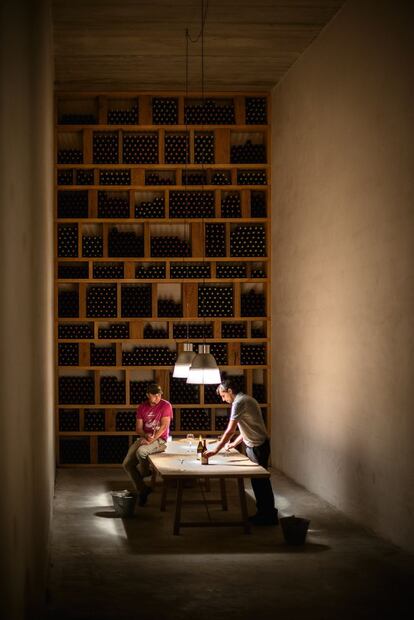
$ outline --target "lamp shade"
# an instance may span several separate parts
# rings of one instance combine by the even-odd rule
[[[173,376],[175,378],[187,378],[188,376],[191,364],[196,355],[196,354],[193,350],[193,343],[184,343],[184,351],[180,352],[178,356],[174,367]]]
[[[219,384],[221,381],[220,371],[213,356],[210,352],[210,346],[205,344],[199,346],[199,351],[193,360],[188,374],[187,383],[194,384]]]

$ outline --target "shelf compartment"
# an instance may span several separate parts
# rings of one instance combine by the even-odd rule
[[[125,164],[159,164],[159,136],[158,132],[123,132],[122,161]]]
[[[57,217],[64,219],[74,218],[78,219],[87,218],[89,210],[88,203],[89,205],[89,196],[87,190],[59,190],[57,197]]]
[[[98,190],[97,218],[114,219],[120,219],[129,218],[130,216],[129,191],[112,191]]]
[[[83,131],[69,131],[67,132],[59,132],[57,139],[57,164],[82,164],[84,160],[83,149]]]
[[[143,219],[156,218],[160,219],[165,217],[165,198],[163,192],[135,192],[134,197],[134,217]]]
[[[58,123],[62,125],[90,125],[98,123],[98,101],[97,97],[83,97],[81,98],[59,98],[57,104],[57,111]]]
[[[230,158],[230,162],[236,164],[263,164],[267,163],[266,144],[266,132],[231,132],[230,143],[231,141]]]
[[[112,98],[102,101],[103,107],[103,117],[102,122],[106,121],[108,125],[137,125],[139,122],[139,97],[131,97],[129,98]],[[106,107],[106,115],[104,111]]]

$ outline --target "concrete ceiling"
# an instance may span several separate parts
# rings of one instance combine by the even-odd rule
[[[53,11],[56,89],[62,90],[184,90],[186,58],[185,29],[189,28],[190,36],[195,39],[200,31],[201,21],[201,0],[53,0]],[[343,5],[345,0],[209,0],[205,25],[204,44],[205,90],[268,90],[277,83]],[[201,40],[189,45],[189,90],[201,90]]]

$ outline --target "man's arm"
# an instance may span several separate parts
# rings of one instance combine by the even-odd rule
[[[143,434],[143,421],[141,418],[137,418],[136,421],[136,432],[137,434],[142,436]]]
[[[236,439],[232,441],[228,441],[225,447],[228,451],[229,450],[236,447],[237,446],[243,441],[243,438],[241,434],[240,433]]]
[[[237,420],[230,420],[226,429],[221,439],[218,443],[213,450],[207,451],[206,456],[209,457],[214,455],[218,453],[225,444],[229,441],[236,431],[237,427]]]

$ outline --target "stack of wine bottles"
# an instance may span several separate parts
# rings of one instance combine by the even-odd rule
[[[183,169],[182,176],[182,185],[207,185],[207,178],[206,171],[196,172],[190,172]]]
[[[194,124],[198,125],[203,124],[212,124],[216,125],[225,124],[235,124],[235,114],[233,101],[223,105],[211,99],[208,99],[199,103],[193,103],[187,102],[184,109],[185,121],[186,124]]]
[[[129,323],[115,323],[106,328],[102,327],[98,327],[98,339],[129,339]]]
[[[248,344],[242,343],[240,353],[240,361],[241,365],[266,365],[266,349],[265,344]]]
[[[63,169],[57,171],[57,184],[60,185],[73,185],[73,176],[74,170],[72,169]]]
[[[222,401],[221,397],[217,394],[216,389],[217,391],[217,385],[207,384],[204,387],[204,402],[207,404],[217,404],[222,402]]]
[[[234,339],[245,338],[247,337],[247,328],[246,323],[237,323],[223,322],[221,326],[221,337],[224,338]]]
[[[266,302],[264,294],[256,292],[253,288],[247,292],[241,293],[241,316],[253,316],[266,316]],[[252,335],[253,338],[253,332]]]
[[[58,224],[58,257],[78,257],[78,224]]]
[[[133,404],[139,404],[145,401],[149,383],[148,381],[142,381],[130,380],[130,402]]]
[[[91,318],[98,317],[117,317],[117,290],[116,285],[105,285],[103,286],[88,286],[86,294],[86,316]]]
[[[79,366],[79,343],[58,343],[58,362],[59,366]]]
[[[135,277],[138,279],[165,279],[166,275],[166,266],[164,262],[158,262],[160,263],[143,264],[137,265],[135,271]]]
[[[247,140],[244,144],[236,145],[231,145],[231,163],[266,163],[266,150],[264,144],[254,144],[251,140]]]
[[[183,312],[182,303],[174,300],[170,298],[160,298],[157,305],[158,307],[157,311],[158,313],[158,317],[183,317]]]
[[[119,185],[131,185],[131,174],[129,169],[118,169],[114,170],[108,169],[100,169],[99,172],[99,184],[102,185],[118,186]]]
[[[165,173],[165,172],[161,174],[157,172],[145,172],[145,185],[149,186],[152,185],[156,186],[161,185],[175,185],[175,177],[174,172],[169,173]]]
[[[108,110],[107,116],[107,120],[109,125],[134,125],[138,124],[139,120],[139,113],[138,104],[136,103],[126,110],[125,108],[121,109],[112,108]]]
[[[246,264],[240,263],[234,264],[236,263],[218,263],[216,267],[216,278],[246,278]]]
[[[122,366],[170,366],[175,364],[176,356],[176,352],[171,350],[166,346],[143,346],[139,345],[132,348],[132,350],[122,352]]]
[[[125,380],[121,379],[120,381],[116,376],[103,376],[100,380],[100,402],[103,404],[125,404]]]
[[[210,352],[214,357],[218,366],[224,366],[228,364],[228,350],[227,343],[219,343],[215,342],[210,344]]]
[[[215,430],[217,431],[221,431],[226,429],[230,418],[230,414],[218,414],[216,411],[215,422]]]
[[[78,438],[60,438],[59,443],[59,461],[63,464],[88,464],[90,461],[90,441],[89,437],[80,437]]]
[[[128,436],[98,436],[98,463],[107,464],[111,464],[122,463],[128,451],[129,447]]]
[[[84,414],[84,431],[89,432],[105,432],[105,414],[104,410],[96,409],[85,409]]]
[[[123,163],[134,164],[159,164],[158,145],[158,133],[125,133],[123,137]]]
[[[199,387],[198,385],[186,383],[185,379],[179,379],[170,377],[170,401],[175,404],[196,404],[200,402]]]
[[[254,225],[240,225],[236,226],[231,230],[230,239],[230,255],[234,257],[245,257],[266,256],[266,249],[265,226],[258,224]]]
[[[122,263],[102,264],[98,263],[94,263],[93,268],[93,279],[124,279],[124,264]]]
[[[103,238],[99,235],[82,235],[82,257],[103,257]]]
[[[252,190],[250,200],[251,218],[262,217],[266,217],[267,213],[266,212],[266,196],[265,192],[261,191],[256,192]]]
[[[94,169],[76,169],[75,172],[76,185],[94,185]]]
[[[211,430],[211,411],[204,409],[182,409],[180,417],[180,425],[182,431],[207,431]]]
[[[237,192],[229,192],[224,195],[222,199],[221,206],[221,216],[224,218],[237,218],[241,217],[241,209],[240,194]]]
[[[118,219],[129,218],[130,213],[129,208],[129,199],[128,194],[120,193],[117,195],[110,195],[104,191],[98,191],[98,218],[116,218]]]
[[[110,229],[108,236],[108,256],[113,257],[144,257],[144,239],[142,235],[133,230],[121,231],[116,227]]]
[[[267,107],[266,98],[260,97],[246,97],[245,100],[246,124],[254,125],[255,124],[267,124],[267,114],[266,109]]]
[[[190,339],[199,338],[213,338],[214,332],[212,323],[206,323],[194,323],[190,324],[186,323],[173,323],[173,338],[177,339],[192,338]]]
[[[152,317],[152,290],[151,285],[122,285],[121,290],[121,313],[122,317]]]
[[[135,411],[117,411],[115,419],[115,430],[118,432],[124,432],[131,431],[135,432],[136,428],[136,415]]]
[[[59,290],[58,297],[58,314],[59,318],[73,318],[79,316],[79,294],[77,289],[75,290]]]
[[[116,345],[112,344],[108,346],[96,346],[93,342],[90,345],[90,366],[116,366]]]
[[[229,171],[213,171],[211,177],[211,184],[214,185],[230,185],[231,183],[231,172]]]
[[[79,191],[65,190],[67,191],[62,190],[58,192],[58,218],[88,218],[88,192],[83,190]]]
[[[80,426],[79,409],[59,409],[59,432],[80,432]]]
[[[255,267],[257,268],[252,268],[251,273],[251,278],[266,278],[266,273],[264,268],[260,267]]]
[[[58,154],[58,164],[83,164],[83,154],[82,150],[76,149],[59,149]]]
[[[210,263],[187,263],[183,264],[177,263],[171,263],[170,268],[170,275],[171,279],[197,279],[210,278],[211,269],[210,267]]]
[[[205,255],[209,257],[226,257],[226,225],[218,223],[219,224],[205,224]]]
[[[93,329],[92,325],[88,324],[79,324],[81,323],[74,324],[64,323],[58,325],[58,339],[91,339],[94,337],[93,333]]]
[[[135,218],[165,218],[165,206],[164,195],[153,198],[154,199],[150,201],[143,201],[140,203],[135,205]]]
[[[186,257],[191,256],[191,242],[188,241],[177,236],[151,236],[151,257]]]
[[[149,323],[144,326],[143,335],[144,339],[168,339],[168,332],[165,328],[161,327],[154,327]]]
[[[95,400],[94,378],[91,376],[59,376],[59,404],[94,404]]]
[[[189,162],[189,138],[188,134],[179,133],[171,133],[173,134],[165,133],[164,150],[164,161],[168,164],[184,164]]]
[[[75,114],[73,113],[69,113],[67,114],[61,114],[59,118],[59,124],[68,125],[85,125],[96,124],[97,122],[96,116],[94,114],[82,113]]]
[[[205,317],[228,317],[233,316],[233,290],[232,286],[220,286],[202,285],[198,287],[198,316]]]
[[[260,403],[264,403],[267,401],[266,394],[265,386],[263,384],[253,383],[252,390],[252,396]]]
[[[72,265],[65,263],[59,263],[58,268],[58,279],[88,279],[88,265],[85,263],[80,263],[76,265]]]
[[[119,162],[118,151],[118,132],[93,132],[93,163],[100,164],[115,164]]]
[[[213,218],[215,214],[215,199],[214,192],[210,191],[171,191],[169,199],[169,212],[171,218],[188,218],[192,217],[205,218]]]
[[[215,159],[214,140],[214,133],[195,133],[194,140],[194,163],[199,164],[210,164],[214,163]]]
[[[154,97],[152,100],[152,121],[154,125],[174,125],[178,124],[178,99],[174,98],[168,98]]]
[[[237,170],[237,183],[240,185],[266,185],[267,183],[266,170]]]

